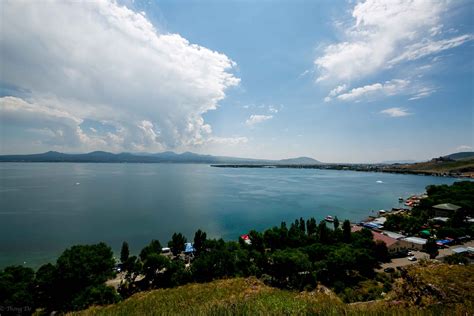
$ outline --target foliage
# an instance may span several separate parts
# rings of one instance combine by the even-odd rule
[[[168,247],[170,247],[172,251],[175,256],[182,252],[184,250],[185,246],[185,244],[187,241],[183,234],[179,233],[175,233],[172,235],[172,239],[168,242]]]
[[[33,289],[34,273],[33,269],[20,266],[11,266],[6,268],[2,271],[0,271],[0,306],[8,306],[21,307],[26,306],[33,308],[34,304]]]
[[[125,240],[122,244],[120,255],[120,260],[122,264],[126,263],[129,258],[130,253],[129,248],[129,246],[127,242]]]

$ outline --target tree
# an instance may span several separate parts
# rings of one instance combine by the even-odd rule
[[[381,262],[388,262],[390,261],[388,249],[385,242],[381,241],[382,240],[378,240],[375,242],[374,251],[374,255],[377,260]]]
[[[129,257],[129,246],[127,242],[125,240],[122,244],[120,256],[120,259],[122,264],[126,263]]]
[[[44,308],[46,312],[52,312],[54,307],[54,300],[57,294],[55,294],[56,288],[56,268],[53,264],[49,263],[42,266],[38,269],[36,273],[34,285],[35,291],[35,302],[37,306]]]
[[[251,242],[251,249],[253,249],[259,252],[263,253],[265,249],[264,245],[264,241],[263,236],[261,233],[254,230],[251,230],[248,235]]]
[[[317,230],[317,224],[315,219],[313,218],[315,217],[311,217],[308,221],[307,219],[306,225],[307,229],[306,229],[308,237],[309,236],[311,236],[315,234]]]
[[[346,243],[350,243],[351,241],[351,225],[349,220],[345,220],[342,227],[343,229],[343,241]]]
[[[174,255],[176,256],[182,252],[183,250],[184,252],[185,244],[187,241],[187,239],[180,233],[175,233],[172,235],[172,239],[168,242],[168,247],[170,247]]]
[[[155,253],[152,253],[148,255],[143,263],[143,270],[146,279],[150,281],[156,287],[158,283],[158,273],[162,270],[167,268],[169,264],[169,259],[163,255]]]
[[[304,287],[303,281],[306,275],[310,273],[311,263],[307,255],[299,250],[291,249],[277,250],[271,257],[271,263],[270,273],[276,283],[281,286],[290,288],[301,289]]]
[[[149,254],[160,254],[162,249],[161,243],[157,240],[152,240],[149,245],[148,245],[142,249],[139,256],[142,262],[144,262]]]
[[[199,229],[196,232],[194,238],[194,242],[193,246],[197,255],[198,255],[204,250],[204,246],[207,238],[207,234]]]
[[[111,277],[115,275],[113,269],[115,265],[112,249],[104,243],[100,243],[93,245],[77,245],[65,250],[57,260],[56,267],[55,290],[55,308],[64,311],[68,310],[81,309],[87,307],[88,302],[79,299],[84,298],[83,291],[90,291],[92,287],[102,286]],[[108,301],[102,302],[94,300],[94,304],[108,303]]]
[[[434,259],[439,254],[438,247],[435,240],[432,238],[431,238],[427,240],[425,247],[425,251],[429,254],[430,258],[430,259]]]
[[[327,244],[329,241],[329,233],[328,229],[324,220],[322,220],[319,225],[318,227],[319,241],[320,242],[324,244]]]
[[[34,272],[31,268],[27,268],[22,266],[10,266],[1,271],[0,272],[0,307],[5,307],[5,311],[8,313],[6,309],[7,306],[12,306],[17,307],[24,306],[28,306],[32,308],[32,312],[34,311],[33,288]]]
[[[333,223],[334,227],[334,230],[337,230],[339,227],[340,223],[338,217],[336,216]]]

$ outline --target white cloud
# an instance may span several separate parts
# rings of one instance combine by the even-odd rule
[[[436,53],[459,46],[473,39],[473,36],[469,35],[462,35],[457,37],[449,39],[439,40],[440,41],[425,40],[419,43],[416,43],[410,46],[399,56],[389,61],[389,64],[395,64],[404,61],[408,60],[409,61],[414,60]]]
[[[210,137],[208,141],[209,143],[223,145],[233,145],[244,144],[248,142],[248,138],[246,137],[242,137],[236,136],[238,137]]]
[[[356,88],[352,89],[346,93],[341,94],[337,95],[337,99],[344,101],[351,101],[359,99],[363,97],[382,95],[395,95],[403,92],[410,82],[411,81],[399,79],[394,79],[383,83],[377,83]]]
[[[468,145],[461,145],[457,147],[456,150],[461,151],[468,151],[473,150],[473,147]]]
[[[189,42],[178,34],[170,34],[155,28],[143,14],[134,12],[110,0],[80,2],[70,1],[63,2],[51,1],[30,2],[26,1],[2,1],[2,25],[9,25],[2,29],[1,47],[2,53],[2,82],[29,93],[16,101],[22,106],[21,110],[9,111],[9,117],[26,115],[33,105],[40,114],[38,120],[44,116],[69,127],[77,126],[84,120],[107,121],[117,129],[109,138],[103,138],[103,149],[114,148],[121,150],[140,148],[148,150],[184,148],[205,144],[211,135],[212,127],[205,123],[202,115],[218,106],[218,102],[224,98],[228,88],[239,84],[239,80],[230,72],[236,64],[225,55]],[[72,130],[68,134],[74,138],[80,135]],[[76,138],[84,146],[88,140]],[[34,116],[30,116],[31,125],[35,125]],[[37,125],[44,125],[44,120]]]
[[[269,106],[268,107],[268,111],[271,113],[278,113],[280,109],[272,105],[271,105]]]
[[[340,42],[329,45],[325,47],[322,55],[317,57],[314,62],[320,72],[317,81],[328,80],[352,80],[361,78],[387,68],[389,62],[393,64],[408,60],[414,60],[444,50],[458,46],[473,37],[469,35],[464,35],[453,38],[437,40],[433,37],[442,35],[442,26],[440,22],[442,14],[448,9],[448,1],[428,1],[422,0],[404,1],[382,0],[368,0],[356,4],[352,11],[353,25],[345,29],[346,39]],[[396,55],[401,51],[405,52],[400,57]]]
[[[393,107],[381,111],[380,113],[383,114],[387,115],[391,117],[402,117],[407,116],[413,114],[409,112],[408,113],[407,109],[398,107]]]
[[[274,117],[271,115],[251,115],[246,121],[245,123],[249,126],[253,126],[256,124],[258,124],[271,119]]]
[[[423,87],[416,91],[416,93],[408,100],[415,100],[427,97],[436,92],[436,89],[427,87]]]

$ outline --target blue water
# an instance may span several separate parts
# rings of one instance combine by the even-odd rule
[[[25,264],[34,267],[54,260],[65,248],[78,243],[92,243],[104,241],[118,251],[123,240],[129,241],[132,252],[136,253],[152,239],[158,239],[165,245],[173,232],[182,232],[191,240],[199,227],[207,232],[208,236],[234,239],[251,229],[262,229],[301,217],[307,218],[313,216],[319,220],[329,214],[354,221],[363,219],[376,210],[399,206],[398,197],[423,192],[428,184],[450,184],[457,179],[424,176],[309,169],[250,169],[216,168],[200,164],[114,164],[50,163],[0,163],[0,267],[12,264]]]

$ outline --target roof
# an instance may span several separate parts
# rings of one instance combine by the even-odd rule
[[[461,253],[468,252],[468,249],[464,247],[457,247],[459,248],[451,249],[456,253]]]
[[[462,207],[449,203],[442,203],[444,204],[440,204],[433,206],[433,208],[442,210],[455,211],[461,208]]]
[[[415,244],[419,244],[423,245],[426,244],[427,240],[427,239],[420,238],[416,237],[407,237],[402,240],[404,240],[408,242],[414,243]]]
[[[397,242],[397,239],[393,238],[390,237],[380,233],[373,231],[371,231],[373,236],[373,240],[376,241],[383,241],[387,246],[388,247],[392,245]],[[362,227],[358,226],[352,226],[351,231],[354,232],[361,231],[362,229]]]
[[[397,241],[397,239],[395,239],[377,232],[372,231],[373,237],[375,242],[376,241],[383,241],[387,246],[388,247],[396,243]]]
[[[192,244],[188,242],[189,243],[185,243],[185,252],[187,253],[194,252],[195,249],[194,249]]]
[[[389,231],[383,231],[382,233],[387,236],[392,238],[397,239],[405,238],[406,236],[404,235]]]
[[[432,221],[436,221],[447,222],[449,218],[450,217],[435,217],[430,220]]]

